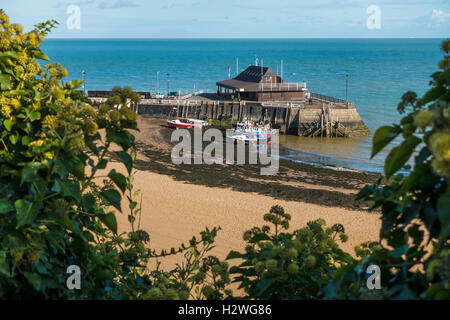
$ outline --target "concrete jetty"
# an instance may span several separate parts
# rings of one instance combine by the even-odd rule
[[[353,103],[318,94],[311,94],[311,98],[290,102],[274,101],[266,102],[219,100],[213,95],[202,94],[198,95],[190,95],[186,98],[178,97],[171,99],[142,99],[136,110],[138,114],[161,118],[167,118],[172,108],[172,115],[186,118],[223,120],[230,119],[235,123],[246,119],[257,122],[268,121],[281,132],[287,134],[313,137],[318,136],[341,137],[366,135],[370,132],[358,113]],[[105,101],[105,98],[97,98],[91,97],[91,100],[101,103]]]

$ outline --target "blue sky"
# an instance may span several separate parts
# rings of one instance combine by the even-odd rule
[[[50,35],[54,38],[356,38],[385,38],[434,37],[441,38],[450,36],[450,0],[262,0],[130,0],[47,0],[43,1],[29,0],[0,0],[1,6],[10,16],[13,23],[22,23],[27,30],[37,23],[52,18],[60,22],[59,27]],[[366,23],[370,15],[366,12],[369,5],[377,5],[380,9],[381,29],[368,29]],[[77,5],[80,9],[80,29],[69,29],[66,23],[70,15],[66,12],[69,5]]]

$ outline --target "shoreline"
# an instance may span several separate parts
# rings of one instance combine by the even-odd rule
[[[292,216],[291,231],[305,226],[307,222],[321,218],[325,219],[328,225],[339,223],[343,225],[349,237],[349,241],[340,247],[349,253],[354,255],[354,246],[364,242],[378,240],[381,222],[379,213],[368,213],[366,204],[354,202],[354,197],[362,186],[375,180],[375,176],[357,172],[339,171],[280,160],[280,172],[275,176],[261,176],[258,168],[250,165],[238,166],[222,164],[204,165],[173,165],[170,160],[170,129],[162,126],[164,122],[160,119],[144,118],[138,117],[140,132],[135,132],[138,151],[135,168],[135,188],[141,190],[142,198],[137,201],[142,203],[141,228],[149,233],[151,238],[150,247],[158,251],[162,249],[178,248],[181,243],[186,243],[205,228],[222,227],[217,237],[216,246],[211,253],[223,260],[230,250],[244,251],[243,233],[253,227],[264,225],[263,216],[273,205],[282,205]],[[168,270],[183,259],[182,254],[160,259],[162,267]],[[131,230],[125,213],[117,215],[119,231],[124,232]],[[112,161],[108,169],[114,168],[119,171],[126,171],[119,163]],[[124,213],[128,204],[123,203]],[[151,261],[152,266],[158,262]]]
[[[259,166],[246,164],[237,166],[222,164],[206,165],[183,164],[178,166],[172,165],[170,154],[172,148],[175,143],[170,143],[170,136],[173,130],[164,126],[165,120],[155,118],[139,116],[139,127],[142,131],[136,134],[136,142],[139,156],[136,160],[136,169],[158,173],[172,176],[175,180],[214,187],[229,187],[236,191],[247,192],[256,192],[260,194],[273,196],[277,199],[303,201],[328,206],[339,206],[354,210],[367,209],[367,205],[354,202],[354,195],[363,187],[376,181],[380,174],[350,170],[342,170],[287,160],[280,157],[278,174],[271,176],[260,176]],[[335,193],[334,190],[346,190],[346,192]]]

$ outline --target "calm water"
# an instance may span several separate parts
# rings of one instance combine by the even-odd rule
[[[381,125],[390,124],[399,119],[396,107],[403,93],[409,90],[424,93],[428,85],[430,75],[437,70],[437,65],[442,57],[439,39],[370,40],[211,40],[46,40],[42,47],[52,60],[59,62],[69,70],[69,79],[80,79],[82,70],[86,70],[86,90],[109,89],[116,85],[128,85],[137,90],[156,92],[157,85],[156,76],[160,70],[160,92],[167,92],[166,74],[170,73],[170,91],[191,92],[195,89],[212,92],[216,90],[215,82],[228,78],[228,66],[231,66],[232,76],[236,76],[236,58],[239,58],[240,72],[254,62],[255,54],[276,72],[280,67],[280,61],[284,60],[284,78],[290,82],[307,81],[311,91],[345,99],[345,75],[349,74],[349,100],[354,101],[362,118],[373,132]],[[370,161],[371,138],[335,139],[305,139],[289,136],[282,136],[280,142],[285,147],[283,156],[296,160],[377,172],[381,170],[385,153]]]

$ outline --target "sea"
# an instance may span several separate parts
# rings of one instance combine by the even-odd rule
[[[354,138],[306,138],[284,135],[280,136],[281,157],[294,161],[330,167],[340,170],[353,170],[377,173],[382,172],[384,160],[389,151],[389,147],[371,160],[372,134],[381,126],[398,122],[401,116],[397,111],[397,106],[406,91],[415,91],[419,96],[429,89],[430,75],[438,70],[438,64],[444,55],[440,50],[441,39],[166,39],[47,39],[42,45],[43,51],[55,62],[61,63],[69,72],[68,80],[81,79],[85,70],[85,90],[109,90],[115,86],[130,86],[133,90],[165,93],[170,92],[192,93],[201,91],[216,92],[216,82],[226,79],[231,70],[231,78],[257,60],[279,74],[283,68],[283,76],[286,81],[301,83],[305,80],[310,91],[353,101],[361,117],[372,132],[371,136]]]

